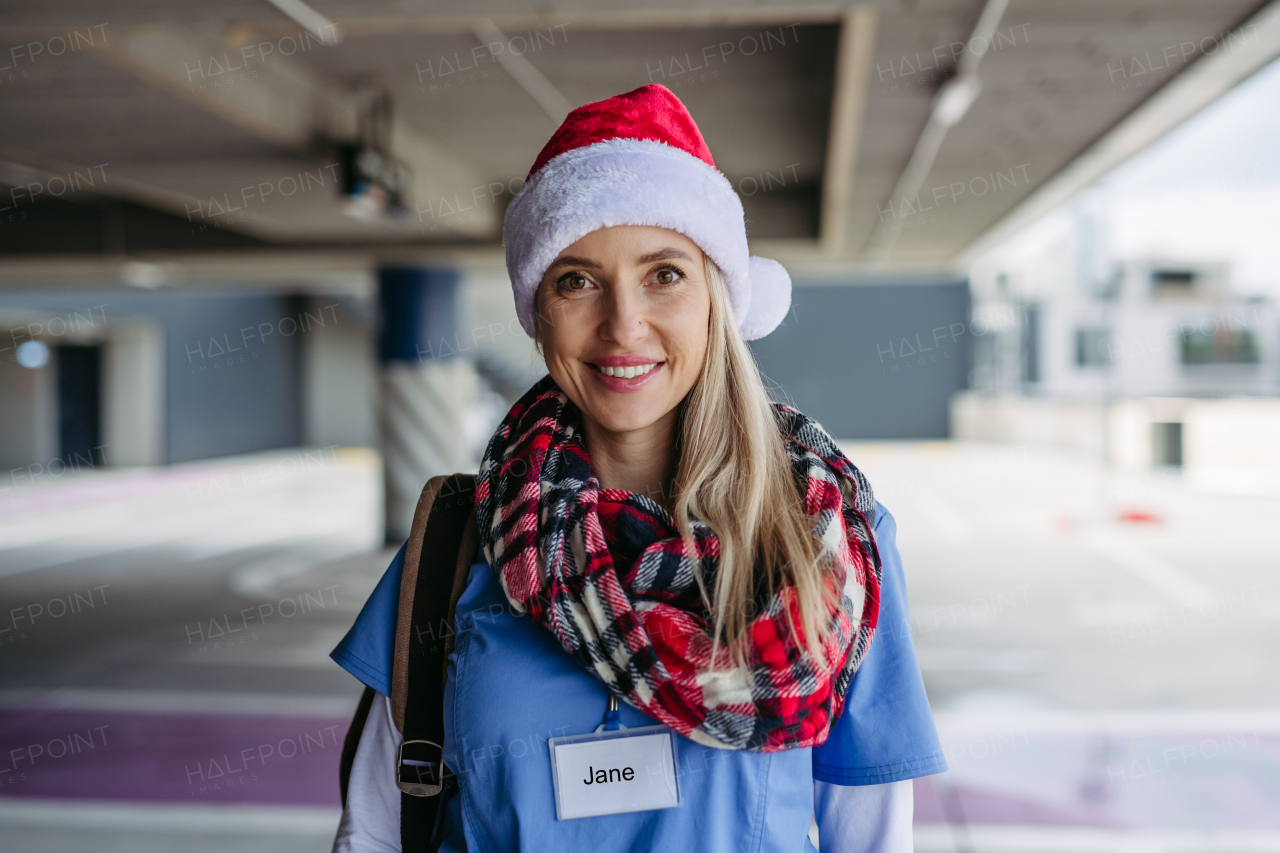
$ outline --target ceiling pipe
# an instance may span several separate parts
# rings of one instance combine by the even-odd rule
[[[490,19],[481,19],[474,24],[473,33],[479,41],[489,49],[494,59],[526,92],[543,110],[557,127],[562,123],[571,109],[571,105],[561,92],[523,55],[513,53],[505,34]],[[503,48],[496,51],[491,46],[496,44]]]
[[[956,74],[943,85],[935,97],[928,120],[917,141],[910,160],[899,177],[889,197],[891,206],[896,200],[913,198],[917,195],[932,168],[945,136],[966,114],[982,90],[982,83],[976,71],[987,49],[979,53],[971,47],[979,39],[989,47],[1010,0],[987,0],[957,65]],[[886,262],[901,232],[900,222],[896,216],[888,229],[882,225],[876,232],[868,252],[868,259],[881,265]]]
[[[285,15],[320,39],[322,43],[332,46],[338,44],[341,39],[341,35],[338,31],[336,24],[302,0],[266,0]]]

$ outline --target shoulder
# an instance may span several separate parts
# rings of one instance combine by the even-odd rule
[[[890,537],[896,537],[896,520],[892,514],[878,499],[875,503],[875,517],[873,523],[873,527],[875,532],[878,537],[882,535]]]
[[[877,501],[874,530],[882,567],[879,610],[876,628],[866,654],[848,692],[842,714],[834,724],[828,741],[814,750],[814,779],[840,785],[866,785],[893,782],[941,772],[946,769],[914,648],[904,571],[896,543],[896,522],[890,511]]]
[[[351,628],[330,655],[336,663],[366,685],[385,695],[391,693],[391,675],[394,638],[405,552],[403,545],[393,559],[365,603]]]

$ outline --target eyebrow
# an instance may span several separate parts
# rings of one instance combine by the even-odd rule
[[[637,259],[639,264],[646,264],[658,261],[673,259],[681,259],[689,261],[693,260],[691,256],[682,250],[672,247],[668,247],[646,254]]]
[[[692,261],[692,257],[684,251],[674,247],[667,247],[640,256],[637,260],[637,264],[642,265],[664,260],[677,259]],[[556,259],[549,268],[554,268],[562,266],[573,266],[594,269],[600,269],[600,264],[593,260],[581,256],[565,255]]]
[[[591,268],[596,269],[600,266],[597,262],[590,259],[578,256],[565,255],[556,259],[551,266],[551,268],[562,266],[574,266]]]

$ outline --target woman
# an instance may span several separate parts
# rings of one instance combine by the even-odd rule
[[[476,493],[481,546],[458,608],[446,692],[445,764],[459,777],[459,792],[446,803],[444,850],[803,850],[815,820],[822,851],[910,851],[911,779],[945,770],[911,645],[892,517],[874,502],[868,483],[819,426],[789,407],[770,404],[745,341],[772,332],[790,307],[790,280],[778,263],[748,256],[742,207],[682,105],[665,87],[651,86],[574,110],[543,150],[505,218],[504,237],[518,315],[543,355],[549,373],[514,406],[488,445]],[[673,731],[679,805],[650,809],[604,793],[626,771],[597,756],[581,780],[551,762],[556,739],[591,733],[605,720],[610,697],[621,697],[620,722],[627,729]],[[380,695],[360,740],[335,851],[399,850],[399,799],[393,771],[399,736]],[[389,693],[391,634],[403,549],[333,658],[380,694]]]

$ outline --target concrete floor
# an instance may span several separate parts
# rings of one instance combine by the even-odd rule
[[[868,474],[879,498],[896,516],[911,602],[913,638],[952,772],[917,782],[917,849],[1280,850],[1280,598],[1280,499],[1191,492],[1176,473],[1116,475],[1081,457],[1038,450],[956,443],[848,445],[849,456]]]
[[[897,522],[911,600],[914,639],[952,771],[917,785],[917,847],[922,850],[1280,850],[1280,537],[1280,500],[1192,492],[1175,475],[1109,476],[1088,460],[1044,451],[948,443],[848,444]],[[380,546],[377,458],[362,451],[291,451],[144,471],[97,472],[31,484],[0,482],[0,754],[19,750],[0,771],[0,848],[6,851],[105,850],[327,850],[337,821],[336,750],[360,687],[327,659],[394,553]],[[314,733],[310,751],[234,771],[220,757]],[[57,758],[28,749],[77,736],[80,751]]]
[[[850,457],[868,474],[878,497],[899,521],[899,542],[907,572],[916,643],[932,701],[940,712],[949,710],[991,691],[1027,703],[1077,711],[1280,707],[1280,659],[1273,655],[1280,633],[1280,499],[1190,492],[1176,474],[1110,476],[1086,459],[1039,450],[939,443],[848,446]]]
[[[149,471],[97,472],[0,491],[0,749],[18,749],[0,767],[0,848],[9,853],[94,849],[108,851],[328,851],[338,819],[337,760],[341,741],[362,687],[326,657],[352,621],[395,552],[381,547],[379,460],[367,451],[312,450],[260,454]],[[223,756],[246,749],[267,759],[236,774]],[[63,741],[79,744],[79,752],[52,757]]]

